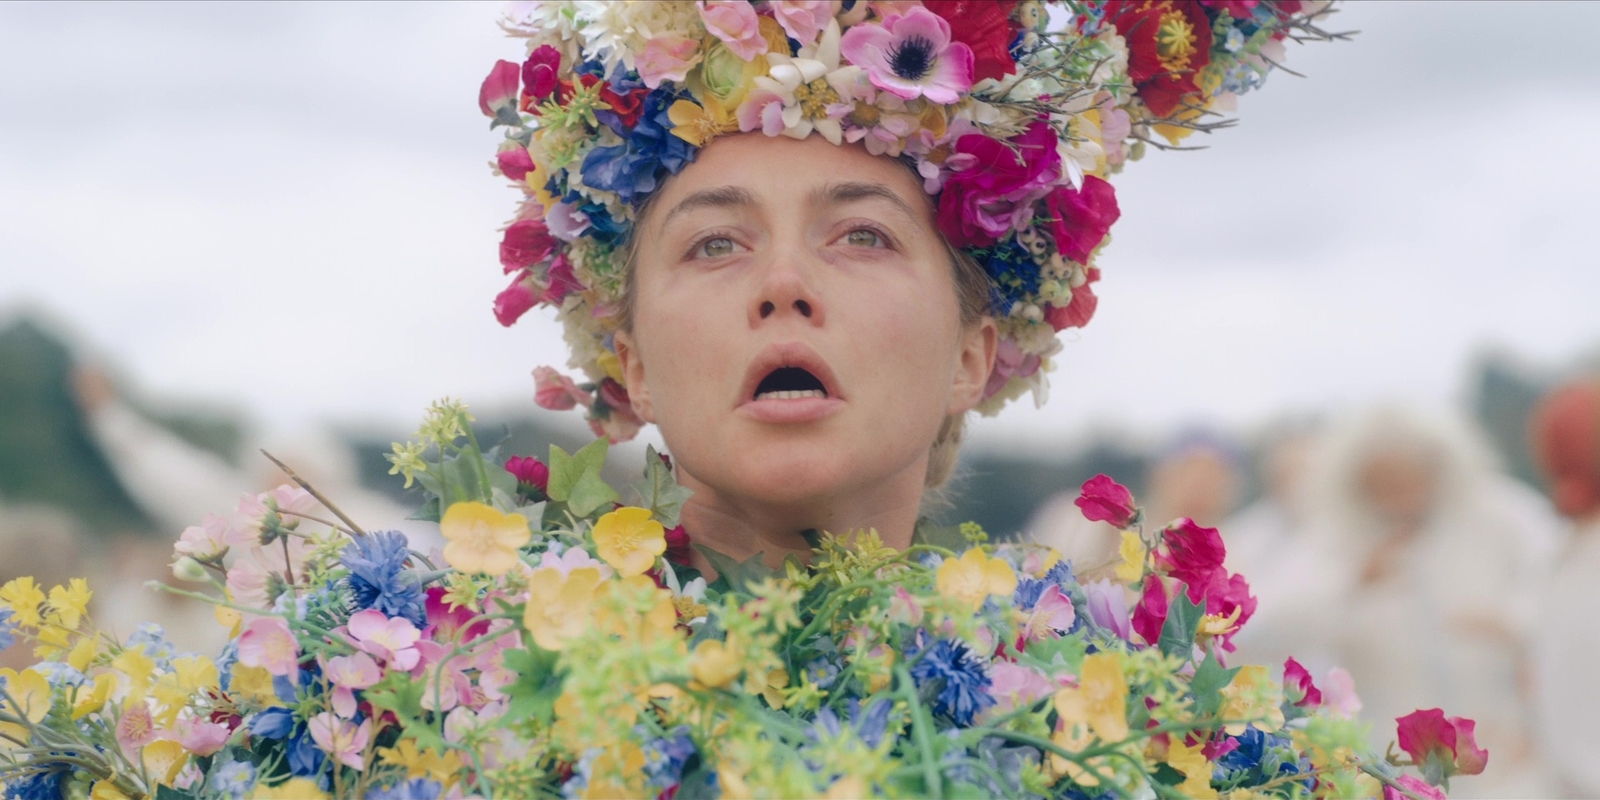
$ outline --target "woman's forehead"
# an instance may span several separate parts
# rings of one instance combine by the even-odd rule
[[[833,145],[816,137],[801,140],[753,134],[720,137],[698,153],[695,161],[667,182],[652,203],[658,213],[669,215],[687,202],[687,206],[765,205],[786,208],[817,201],[847,202],[877,198],[902,209],[915,218],[923,218],[932,204],[907,166],[892,158],[872,155],[856,144]]]

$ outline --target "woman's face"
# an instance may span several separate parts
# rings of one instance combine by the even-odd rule
[[[963,325],[948,255],[934,225],[931,202],[906,167],[853,146],[835,146],[815,137],[801,141],[750,134],[720,137],[662,189],[639,224],[632,333],[618,335],[618,352],[637,414],[658,426],[677,462],[691,477],[718,492],[768,504],[799,507],[913,477],[919,492],[930,447],[945,416],[969,410],[979,399],[994,356],[994,323]]]

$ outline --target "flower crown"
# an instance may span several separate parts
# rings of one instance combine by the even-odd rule
[[[525,62],[498,61],[480,90],[480,110],[507,131],[494,166],[526,195],[500,246],[500,261],[513,282],[494,301],[496,318],[507,327],[536,305],[557,308],[581,384],[545,366],[535,370],[539,405],[557,410],[583,406],[595,431],[617,441],[631,438],[642,424],[631,409],[612,339],[620,324],[625,244],[642,203],[716,136],[742,131],[863,144],[870,153],[905,159],[936,201],[938,226],[950,244],[973,258],[991,277],[991,309],[1002,339],[980,412],[989,415],[1028,391],[1042,404],[1060,330],[1084,326],[1097,309],[1095,256],[1120,212],[1108,178],[1151,146],[1170,149],[1191,133],[1222,127],[1237,95],[1258,87],[1284,56],[1283,39],[1336,39],[1313,24],[1328,11],[1326,0],[1089,0],[1065,3],[1065,25],[1050,17],[1042,0],[538,0],[510,4],[500,25],[528,42]]]

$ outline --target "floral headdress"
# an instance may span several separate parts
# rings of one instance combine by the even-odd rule
[[[1087,324],[1095,310],[1096,255],[1120,212],[1108,178],[1150,146],[1172,148],[1190,133],[1222,127],[1237,95],[1258,87],[1284,56],[1284,40],[1330,39],[1314,22],[1328,11],[1326,0],[1067,0],[1054,18],[1041,0],[538,0],[510,4],[500,24],[528,44],[525,62],[498,61],[480,90],[480,110],[506,131],[494,168],[526,194],[500,245],[500,261],[513,282],[495,299],[496,318],[508,327],[535,305],[557,308],[581,384],[545,366],[536,370],[539,405],[560,410],[582,405],[596,433],[624,441],[639,430],[613,347],[624,280],[623,249],[642,203],[718,135],[743,131],[862,144],[873,154],[901,158],[914,167],[937,204],[937,224],[950,244],[971,256],[991,277],[991,312],[1000,325],[1000,350],[979,411],[989,415],[1028,391],[1042,404],[1050,358],[1061,348],[1057,332]]]

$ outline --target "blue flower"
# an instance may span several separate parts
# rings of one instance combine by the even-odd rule
[[[399,531],[377,531],[364,536],[357,536],[343,551],[341,562],[349,571],[348,582],[359,608],[379,610],[389,617],[403,617],[421,629],[426,623],[425,598],[417,573],[404,569],[404,563],[410,556],[407,538]]]
[[[1031,610],[1038,602],[1043,592],[1053,584],[1044,580],[1022,577],[1018,581],[1013,597],[1013,603],[1020,610]]]
[[[78,670],[65,662],[46,661],[34,665],[32,669],[44,677],[52,689],[58,689],[64,686],[81,686],[85,680],[85,676]]]
[[[1058,562],[1047,571],[1043,579],[1054,583],[1064,590],[1069,590],[1077,583],[1070,562],[1064,560]]]
[[[638,121],[623,144],[595,148],[585,157],[580,172],[585,186],[616,193],[623,202],[634,205],[659,187],[659,181],[669,174],[675,174],[693,159],[695,148],[684,140],[670,133],[672,124],[667,114],[668,105],[675,99],[673,92],[663,87],[651,92],[644,100]]]
[[[831,659],[819,658],[811,661],[803,668],[805,678],[819,689],[827,689],[835,683],[840,672],[840,666]]]
[[[887,726],[893,703],[885,698],[879,698],[871,702],[863,714],[859,700],[852,698],[848,703],[850,723],[858,739],[870,748],[876,748],[882,741],[887,731]],[[842,733],[844,728],[835,712],[830,708],[823,708],[817,714],[813,724],[813,730],[808,732],[808,737],[819,742],[824,738],[838,738]]]
[[[295,726],[294,714],[289,709],[278,707],[265,709],[250,720],[249,725],[251,733],[269,739],[284,739],[291,735]]]
[[[375,790],[369,790],[364,796],[369,800],[438,800],[444,788],[437,782],[423,777],[410,780],[397,782],[392,785]]]
[[[1013,237],[990,247],[972,249],[968,251],[992,279],[991,292],[991,308],[996,315],[1008,315],[1014,304],[1030,300],[1037,295],[1041,278],[1040,267],[1028,249],[1020,244]]]
[[[14,631],[15,630],[11,622],[12,612],[10,609],[0,609],[0,650],[4,650],[8,648],[15,642]]]
[[[305,725],[297,726],[295,734],[289,739],[287,749],[287,760],[291,775],[295,777],[315,777],[321,772],[325,757],[323,752],[316,746]]]
[[[1250,728],[1233,739],[1235,748],[1216,759],[1216,778],[1236,786],[1255,786],[1283,775],[1296,775],[1309,769],[1309,763],[1302,763],[1299,755],[1288,738]]]
[[[937,691],[933,710],[953,720],[959,726],[970,725],[975,715],[996,702],[986,691],[991,684],[983,663],[962,643],[941,639],[933,642],[912,669],[912,676],[917,681],[919,690]]]
[[[166,640],[164,627],[155,623],[141,623],[126,641],[125,647],[129,649],[138,649],[153,660],[158,670],[165,671],[170,669],[170,659],[177,654],[175,646]]]
[[[67,773],[64,769],[44,772],[38,772],[4,783],[0,796],[10,800],[60,800],[64,795],[64,783]]]
[[[238,659],[237,640],[230,640],[223,648],[215,663],[219,676],[219,687],[224,692],[230,691],[232,668]]]
[[[668,732],[669,736],[651,740],[643,749],[646,760],[644,769],[651,787],[659,792],[665,792],[681,782],[686,765],[699,752],[689,735],[689,726],[681,725]]]
[[[206,786],[210,792],[237,800],[241,800],[254,786],[256,775],[255,768],[249,762],[231,761],[214,770]]]

